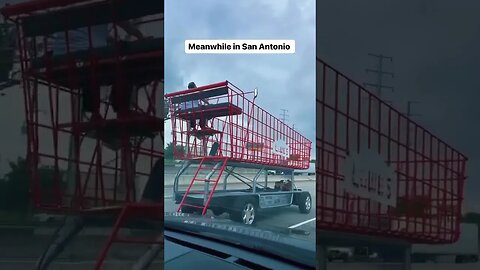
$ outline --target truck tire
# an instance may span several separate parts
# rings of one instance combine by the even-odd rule
[[[199,212],[199,210],[193,207],[187,206],[182,206],[181,212],[186,214],[190,214]]]
[[[299,194],[298,203],[299,211],[302,213],[306,214],[310,213],[312,205],[312,201],[311,196],[308,192],[304,192],[304,193]]]
[[[250,225],[254,224],[256,220],[257,204],[256,200],[252,198],[247,198],[243,199],[243,198],[237,201],[234,208],[230,213],[230,217],[233,221],[240,222],[246,225]]]
[[[222,209],[220,208],[211,208],[211,210],[215,216],[219,216],[223,214],[224,213],[226,212]]]

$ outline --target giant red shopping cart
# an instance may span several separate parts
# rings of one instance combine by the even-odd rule
[[[216,215],[228,211],[232,217],[248,224],[253,223],[253,218],[245,220],[245,211],[254,212],[256,208],[264,208],[297,204],[302,210],[308,200],[308,212],[311,206],[310,194],[297,189],[292,184],[285,184],[284,190],[268,188],[267,180],[268,170],[282,170],[287,171],[293,183],[293,169],[308,169],[310,162],[311,142],[297,131],[255,104],[258,91],[244,92],[229,82],[225,81],[167,94],[172,126],[172,132],[175,158],[186,161],[175,179],[176,201],[180,203],[179,210],[186,211],[200,210],[203,215],[210,207]],[[194,163],[198,165],[185,192],[178,191],[178,180],[187,167]],[[240,191],[231,192],[227,191],[227,179],[231,175],[242,181],[253,182],[245,193]],[[255,168],[259,171],[250,178],[245,177],[245,173],[235,173],[234,168]],[[225,172],[222,191],[216,191],[218,183]],[[267,196],[278,196],[277,202],[267,202]],[[261,186],[258,180],[261,174],[265,174],[265,181]]]
[[[373,235],[402,239],[411,242],[440,243],[448,243],[456,241],[459,235],[462,212],[463,191],[465,176],[466,157],[430,132],[335,69],[321,60],[317,58],[317,75],[318,79],[317,108],[317,228],[322,229]]]
[[[16,26],[18,35],[18,46],[26,121],[28,174],[30,181],[30,189],[35,207],[39,210],[74,216],[82,220],[87,217],[91,218],[110,217],[117,219],[109,239],[97,262],[96,269],[100,268],[111,244],[116,241],[138,243],[138,239],[120,239],[117,235],[120,227],[133,217],[149,218],[158,222],[163,222],[163,113],[161,106],[163,91],[160,84],[163,79],[163,36],[131,41],[123,37],[119,23],[140,18],[144,24],[163,21],[163,0],[152,3],[124,0],[109,1],[65,0],[32,0],[2,8],[1,13]],[[60,242],[68,242],[69,236],[79,230],[80,222],[74,222],[68,227],[64,226],[57,233]],[[151,188],[153,182],[162,182],[156,185],[149,202],[141,202],[144,182]],[[110,38],[107,31],[99,33],[96,29],[112,24]],[[47,166],[52,173],[53,178],[42,177],[42,171]],[[39,268],[46,266],[51,258],[42,257]],[[156,239],[149,242],[160,242]]]

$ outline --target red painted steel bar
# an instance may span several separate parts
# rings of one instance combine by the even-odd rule
[[[215,83],[203,86],[198,87],[196,88],[183,90],[165,94],[165,97],[169,98],[172,97],[181,95],[190,94],[197,92],[202,92],[200,91],[208,90],[221,87],[225,87],[228,85],[228,81],[224,81],[224,82]]]
[[[0,12],[3,16],[8,17],[15,16],[32,13],[32,12],[54,8],[62,7],[83,2],[92,2],[92,0],[33,0],[24,2],[13,5],[7,5],[0,9]]]
[[[155,185],[158,191],[150,198],[141,198],[156,201],[150,204],[138,203],[136,184],[147,180],[162,181],[157,166],[163,157],[163,111],[157,110],[156,100],[164,95],[159,82],[163,80],[163,72],[159,72],[163,66],[163,48],[158,45],[161,37],[155,37],[150,44],[148,40],[138,41],[151,49],[146,49],[132,42],[128,54],[118,50],[111,50],[112,45],[117,48],[120,41],[115,34],[115,44],[105,44],[103,50],[93,49],[93,33],[88,25],[87,49],[72,44],[72,38],[74,25],[63,24],[47,31],[35,28],[31,21],[38,15],[37,11],[48,20],[56,20],[55,9],[68,6],[75,12],[95,8],[96,3],[107,3],[107,1],[65,0],[35,0],[4,7],[0,13],[15,23],[17,30],[18,48],[24,96],[28,174],[30,191],[37,210],[50,213],[86,216],[91,215],[119,215],[111,236],[100,254],[96,267],[100,268],[112,244],[118,238],[116,234],[125,220],[135,215],[158,221],[163,220],[163,196],[162,183]],[[116,112],[112,112],[113,103],[103,92],[112,92],[115,86],[116,96],[130,105],[117,104]],[[152,240],[120,239],[126,243],[159,243],[157,239]],[[87,113],[80,99],[93,101],[94,106]],[[66,40],[55,45],[65,47],[60,49],[52,44],[59,35]],[[103,5],[115,15],[118,5]],[[106,12],[101,21],[114,20]],[[137,98],[130,99],[129,86]],[[94,4],[85,6],[75,5],[82,2]],[[109,54],[101,54],[105,51],[114,51]],[[55,35],[50,35],[49,31],[55,31]]]
[[[145,89],[145,96],[141,96],[132,107],[135,117],[117,115],[112,113],[112,104],[107,100],[100,100],[99,114],[106,119],[94,120],[89,117],[81,117],[81,98],[83,88],[79,86],[82,81],[95,89],[100,86],[100,78],[104,78],[106,72],[112,71],[118,73],[112,77],[120,78],[133,77],[128,73],[136,70],[124,68],[132,62],[139,63],[155,58],[163,57],[163,50],[157,49],[133,53],[126,57],[117,51],[107,57],[95,54],[87,54],[84,60],[84,70],[79,69],[73,57],[73,46],[70,40],[71,31],[64,31],[58,34],[66,38],[65,47],[66,54],[54,57],[63,57],[63,61],[54,63],[51,56],[45,54],[51,47],[52,36],[29,37],[22,34],[23,20],[16,20],[16,16],[28,17],[35,11],[41,11],[48,17],[51,8],[70,6],[83,2],[94,2],[82,0],[62,1],[55,0],[49,1],[35,0],[4,7],[1,13],[16,22],[20,64],[22,73],[26,121],[27,145],[27,159],[29,163],[30,185],[35,205],[43,209],[56,209],[62,212],[85,210],[100,206],[129,203],[135,201],[135,179],[148,177],[155,161],[163,156],[163,145],[155,135],[163,130],[163,118],[152,103],[161,93],[160,85],[154,79]],[[132,143],[130,153],[132,157],[128,158],[128,154],[119,154],[113,145],[118,134],[125,134]],[[116,83],[121,89],[124,82],[113,79],[110,84],[104,80],[100,92],[111,91],[111,85]],[[53,171],[51,179],[45,179],[42,175],[45,166]],[[92,34],[89,29],[86,44],[92,49]],[[64,187],[67,179],[73,182],[72,188]],[[135,69],[147,72],[141,64]],[[127,158],[136,164],[129,168]],[[36,43],[44,40],[43,48]],[[109,163],[113,158],[118,166]],[[34,61],[42,65],[35,67]],[[164,61],[158,61],[157,66]],[[117,129],[112,134],[111,129]],[[121,93],[122,99],[126,96]],[[75,203],[69,204],[72,199]]]

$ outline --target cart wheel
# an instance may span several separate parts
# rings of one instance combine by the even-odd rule
[[[240,205],[240,210],[235,210],[230,213],[230,218],[234,221],[240,222],[247,225],[251,225],[255,222],[256,214],[257,207],[256,206],[255,200],[251,199],[245,199],[247,200],[243,200],[237,205]]]
[[[312,200],[310,194],[308,193],[301,193],[300,196],[298,204],[299,208],[299,212],[307,214],[310,213],[311,208],[312,204]]]

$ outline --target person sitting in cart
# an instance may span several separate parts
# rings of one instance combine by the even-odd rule
[[[99,111],[100,105],[99,98],[100,87],[93,89],[90,81],[79,82],[79,87],[82,91],[82,109],[83,113],[87,112],[92,113],[92,118],[100,118]],[[92,49],[109,46],[113,46],[114,38],[112,37],[110,28],[114,28],[114,26],[109,24],[90,26]],[[116,92],[120,87],[114,84],[111,89],[110,96],[110,102],[113,108],[116,113],[128,111],[129,106],[132,93],[135,86],[127,80],[124,87],[125,93],[121,98],[116,98]],[[84,50],[88,50],[90,47],[88,27],[83,27],[69,32],[68,37],[69,53]],[[54,55],[65,55],[67,52],[67,45],[64,33],[58,33],[53,37],[55,38],[49,54]],[[134,37],[138,40],[145,38],[142,33],[132,21],[125,21],[119,22],[115,25],[127,32],[126,38]]]
[[[207,99],[194,99],[194,100],[183,102],[179,104],[179,110],[188,110],[190,109],[195,113],[193,114],[197,113],[202,114],[200,113],[202,112],[195,111],[210,103],[208,101]],[[207,125],[208,118],[206,118],[202,115],[201,114],[198,122],[200,129],[205,129]],[[196,130],[197,123],[197,119],[192,117],[189,122],[189,130],[192,131]],[[197,88],[196,84],[194,82],[190,82],[188,85],[188,89],[192,89]]]

